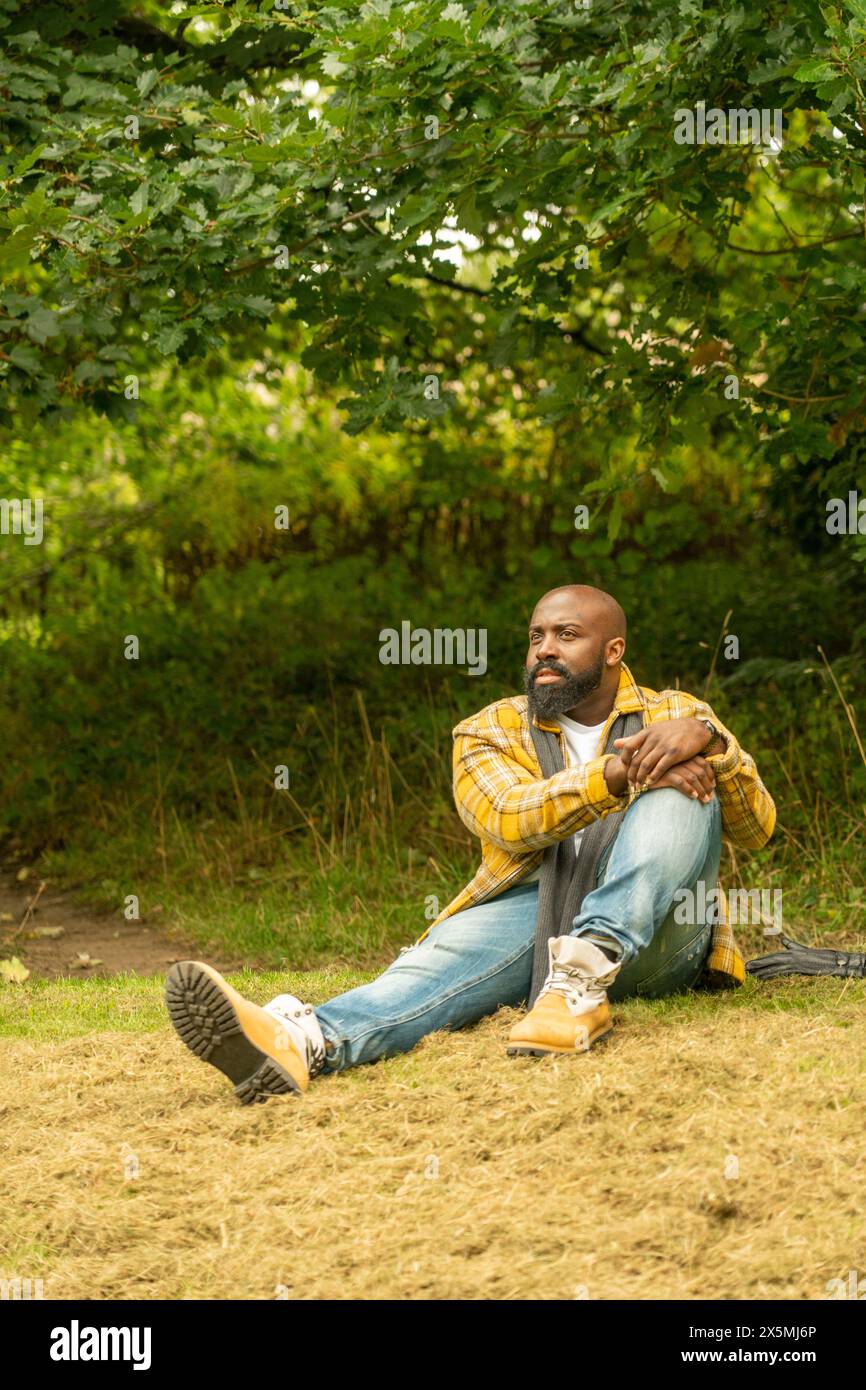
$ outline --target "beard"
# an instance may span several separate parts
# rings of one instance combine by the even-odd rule
[[[524,670],[524,687],[527,695],[530,714],[548,720],[562,714],[575,707],[599,688],[604,670],[603,644],[601,643],[596,661],[581,671],[572,674],[562,663],[554,661],[541,661],[531,670]],[[536,686],[535,679],[538,674],[549,670],[563,678],[556,684]]]

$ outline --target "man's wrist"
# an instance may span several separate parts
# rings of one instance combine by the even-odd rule
[[[604,767],[604,776],[607,787],[611,795],[619,797],[624,795],[628,786],[628,776],[627,769],[618,755],[612,755],[606,759]]]
[[[708,720],[698,716],[699,721],[708,732],[708,741],[699,749],[699,756],[708,757],[724,754],[727,750],[727,741],[717,728]]]

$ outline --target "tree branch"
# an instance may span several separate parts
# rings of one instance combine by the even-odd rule
[[[478,287],[440,278],[428,272],[425,272],[419,277],[435,285],[455,290],[487,300],[489,292]],[[585,336],[582,328],[572,328],[557,324],[551,324],[561,335],[571,338],[594,354],[600,357],[605,357],[609,355],[605,351],[589,341]],[[538,324],[541,320],[528,320],[533,323]]]
[[[0,587],[0,595],[20,587],[36,583],[52,574],[68,559],[74,555],[83,552],[94,554],[99,553],[118,536],[146,520],[157,510],[164,505],[166,498],[156,502],[142,505],[120,519],[113,517],[94,528],[99,531],[106,531],[110,532],[105,543],[91,548],[86,541],[69,546],[54,560],[33,568],[14,578]]]

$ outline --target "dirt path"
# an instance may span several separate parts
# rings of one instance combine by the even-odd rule
[[[35,977],[51,979],[66,975],[107,976],[126,971],[144,975],[163,974],[173,962],[196,954],[192,947],[153,924],[125,920],[120,912],[105,913],[75,904],[72,899],[34,871],[23,881],[19,881],[15,871],[4,865],[0,869],[0,957],[17,956]]]

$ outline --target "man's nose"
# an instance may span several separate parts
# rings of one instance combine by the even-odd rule
[[[546,660],[561,662],[561,659],[557,643],[553,637],[544,637],[539,644],[536,654],[537,663]]]

